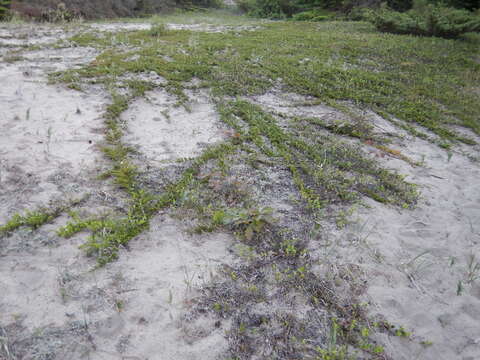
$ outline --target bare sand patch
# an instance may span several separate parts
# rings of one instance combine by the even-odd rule
[[[26,61],[21,63],[1,65],[0,72],[0,101],[3,105],[0,117],[0,152],[1,156],[0,179],[1,186],[0,195],[1,202],[0,219],[5,220],[6,215],[41,202],[47,202],[55,195],[60,195],[58,176],[75,178],[87,173],[97,166],[102,161],[97,146],[102,140],[101,130],[103,125],[101,115],[107,99],[103,94],[84,94],[58,86],[50,86],[36,61]]]
[[[2,23],[0,26],[0,47],[24,46],[23,47],[34,45],[44,45],[53,43],[66,38],[72,33],[59,26],[48,24],[30,24]]]
[[[130,31],[147,30],[151,29],[151,23],[129,23],[113,22],[110,23],[106,23],[88,24],[89,27],[93,29],[108,32]]]
[[[168,29],[175,30],[184,30],[217,33],[215,32],[238,31],[253,31],[259,28],[258,26],[244,25],[237,25],[233,26],[225,25],[216,25],[203,23],[197,24],[188,24],[169,23],[165,24]],[[145,30],[149,30],[156,24],[148,23],[130,23],[110,22],[112,23],[89,24],[89,27],[98,30],[108,32],[132,31]]]
[[[63,48],[46,48],[33,51],[26,51],[22,53],[22,56],[27,63],[34,63],[36,67],[40,67],[45,66],[44,70],[50,71],[59,71],[78,67],[92,61],[98,56],[98,52],[96,49],[89,47],[74,48],[68,47]]]
[[[136,147],[148,160],[158,163],[170,163],[179,159],[192,157],[199,154],[204,146],[223,140],[219,118],[214,105],[205,93],[188,91],[189,102],[183,106],[177,104],[177,99],[162,89],[149,92],[144,98],[137,99],[121,117],[128,125],[127,133],[124,137],[125,142]]]
[[[222,329],[214,326],[208,318],[192,322],[185,315],[191,305],[190,300],[199,286],[210,281],[219,265],[233,261],[227,250],[232,245],[232,237],[219,233],[207,236],[190,236],[185,231],[185,225],[167,216],[160,215],[153,220],[150,230],[132,241],[128,250],[122,251],[119,261],[92,272],[94,262],[84,257],[77,247],[83,240],[84,234],[68,240],[60,239],[47,235],[53,224],[37,235],[27,234],[17,234],[2,245],[0,270],[2,274],[0,290],[5,295],[0,303],[0,324],[8,330],[11,336],[21,329],[21,338],[16,338],[16,355],[23,359],[46,358],[63,354],[70,359],[79,359],[87,353],[90,359],[117,359],[121,357],[135,359],[153,359],[162,353],[162,359],[209,359],[225,350],[226,344]],[[22,235],[31,246],[18,249],[15,244]],[[38,241],[49,236],[55,241],[48,247]],[[53,329],[59,335],[52,341]],[[80,327],[73,335],[71,329],[75,326]]]
[[[478,182],[480,171],[479,163],[471,160],[470,156],[459,151],[447,151],[430,142],[412,137],[397,128],[395,132],[404,136],[403,140],[397,137],[391,147],[423,165],[414,167],[403,161],[383,154],[372,147],[370,153],[387,167],[398,171],[406,176],[406,180],[418,185],[421,196],[419,204],[412,210],[403,211],[365,199],[366,206],[359,207],[354,216],[355,222],[339,233],[335,232],[330,238],[336,249],[330,250],[341,255],[342,261],[359,264],[366,272],[369,279],[368,298],[374,304],[373,311],[383,315],[390,322],[404,326],[420,342],[424,341],[424,347],[403,339],[394,339],[387,343],[387,351],[397,359],[475,359],[480,353],[480,328],[478,314],[480,310],[480,294],[478,281],[480,254],[480,190]],[[378,116],[375,122],[378,129],[390,132],[393,126],[389,123],[378,123]]]

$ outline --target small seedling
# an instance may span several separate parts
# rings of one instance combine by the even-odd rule
[[[471,253],[468,257],[467,262],[467,267],[466,282],[467,284],[471,284],[477,280],[478,279],[480,279],[480,262],[476,260],[476,258],[475,254]]]
[[[448,150],[447,153],[447,162],[450,162],[451,158],[452,160],[453,152],[450,150]]]
[[[463,292],[464,286],[463,288],[463,283],[460,279],[457,283],[457,288],[456,292],[457,296],[461,296]]]
[[[433,345],[433,342],[428,340],[424,340],[419,343],[425,347],[429,347]]]

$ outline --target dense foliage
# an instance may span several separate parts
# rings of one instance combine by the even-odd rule
[[[385,8],[371,14],[369,18],[380,31],[399,34],[409,34],[423,36],[434,36],[446,38],[456,38],[465,33],[472,32],[480,32],[480,16],[473,14],[466,10],[426,4],[422,7],[416,8],[403,13],[390,10]]]
[[[311,10],[305,11],[295,14],[292,16],[293,20],[300,21],[322,21],[330,19],[330,13],[327,11],[323,9],[313,9]]]
[[[356,14],[359,9],[379,9],[384,5],[394,11],[405,12],[413,9],[418,1],[414,0],[239,0],[238,5],[243,11],[253,16],[273,18],[288,18],[292,17],[296,20],[311,21],[325,20],[326,10],[335,11],[344,14]],[[436,9],[448,7],[472,10],[478,9],[480,2],[477,0],[426,0],[420,1],[435,6]],[[460,13],[456,13],[455,20]]]
[[[475,10],[480,8],[480,1],[476,0],[447,0],[449,1],[443,0],[435,0],[437,1],[430,1],[439,5],[445,5],[454,7],[459,8],[464,8],[470,10]]]
[[[4,18],[7,14],[9,10],[10,6],[10,0],[0,0],[0,19]]]

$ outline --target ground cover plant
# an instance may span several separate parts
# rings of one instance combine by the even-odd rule
[[[65,83],[78,91],[87,91],[93,83],[109,91],[111,101],[104,114],[105,142],[101,150],[110,161],[110,169],[99,176],[127,194],[127,207],[114,213],[83,216],[72,211],[69,222],[58,230],[58,235],[67,238],[81,232],[89,232],[89,237],[82,247],[103,266],[115,260],[130,241],[147,229],[151,220],[159,211],[167,208],[176,216],[196,220],[191,232],[206,233],[221,230],[235,234],[243,262],[223,269],[221,279],[204,287],[195,302],[195,318],[207,312],[216,315],[219,321],[230,320],[228,357],[234,358],[345,359],[354,358],[389,359],[383,348],[370,334],[377,332],[408,338],[410,333],[383,320],[369,318],[359,300],[364,288],[361,272],[354,266],[341,267],[335,275],[321,277],[314,269],[319,260],[309,253],[309,242],[318,229],[315,225],[318,219],[337,215],[336,207],[350,206],[367,198],[400,209],[414,207],[418,199],[417,188],[399,174],[382,166],[362,150],[370,145],[415,167],[420,165],[389,148],[389,136],[378,136],[364,118],[355,115],[355,109],[370,109],[412,133],[448,148],[459,143],[474,144],[474,140],[456,129],[460,126],[480,135],[478,87],[480,72],[478,43],[382,34],[364,22],[338,22],[302,23],[291,22],[259,23],[258,27],[208,33],[169,29],[157,19],[150,30],[113,33],[84,32],[69,39],[76,46],[96,47],[102,53],[90,64],[51,74],[51,83]],[[205,89],[229,132],[224,142],[207,147],[197,158],[182,160],[166,169],[160,167],[153,176],[143,171],[135,151],[124,143],[125,124],[120,117],[134,101],[160,86],[177,99],[177,107],[188,107],[188,88]],[[347,116],[331,122],[300,116],[288,116],[262,107],[255,99],[273,89],[303,96],[305,107],[326,104]],[[295,219],[289,223],[281,222],[261,197],[260,180],[279,173],[287,174],[282,182],[272,185],[274,194],[295,197]],[[19,214],[0,229],[0,233],[10,233],[21,227],[36,228],[58,216],[59,210]],[[154,72],[167,80],[159,85],[140,76]],[[280,303],[279,309],[291,309],[300,304],[305,312],[265,309],[266,304]],[[174,167],[176,175],[166,181],[159,175]],[[338,281],[348,282],[343,294],[335,288]],[[255,180],[250,187],[243,187],[247,176]]]
[[[451,126],[459,124],[471,128],[476,134],[480,133],[480,125],[477,118],[479,104],[476,93],[471,91],[478,82],[477,42],[453,42],[435,39],[403,37],[377,34],[367,23],[332,22],[317,25],[284,23],[265,24],[261,30],[250,33],[192,34],[187,31],[169,31],[160,36],[147,32],[108,35],[104,38],[96,38],[87,32],[72,39],[80,45],[92,45],[107,49],[112,42],[121,42],[135,46],[143,44],[137,61],[125,61],[135,53],[107,50],[97,58],[96,65],[54,76],[76,86],[82,78],[90,78],[97,82],[129,72],[155,71],[168,80],[168,88],[182,92],[181,83],[195,77],[205,82],[205,86],[211,87],[215,95],[241,96],[263,93],[279,80],[285,90],[315,97],[318,101],[334,105],[346,100],[360,106],[366,106],[388,118],[397,119],[406,127],[418,124],[432,131],[445,140],[473,141],[456,132]],[[169,62],[156,55],[160,53],[176,60]]]

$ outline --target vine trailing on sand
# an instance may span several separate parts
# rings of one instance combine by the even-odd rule
[[[139,175],[138,168],[129,160],[129,154],[132,150],[122,143],[123,128],[119,117],[128,107],[129,102],[136,96],[141,96],[149,88],[144,86],[139,91],[138,82],[130,82],[133,95],[129,97],[117,94],[113,89],[112,94],[112,103],[108,106],[104,116],[106,128],[105,139],[108,144],[101,149],[112,162],[112,168],[103,175],[104,179],[110,177],[117,186],[129,195],[129,206],[124,217],[115,216],[107,218],[101,217],[95,217],[88,219],[82,219],[76,216],[68,223],[57,231],[58,235],[65,237],[70,237],[81,231],[87,230],[91,232],[89,239],[82,247],[88,254],[96,257],[100,267],[118,258],[119,249],[126,246],[128,242],[148,228],[151,219],[159,210],[174,204],[178,200],[197,174],[201,165],[226,153],[233,150],[232,144],[226,143],[209,148],[191,162],[191,166],[184,171],[179,181],[169,185],[161,195],[154,195],[139,185],[138,180]]]
[[[0,237],[6,236],[23,227],[35,230],[44,225],[53,221],[63,213],[69,209],[81,203],[85,198],[80,199],[76,199],[66,202],[62,202],[46,207],[41,207],[35,210],[28,210],[23,214],[18,213],[13,215],[5,224],[0,226]]]

